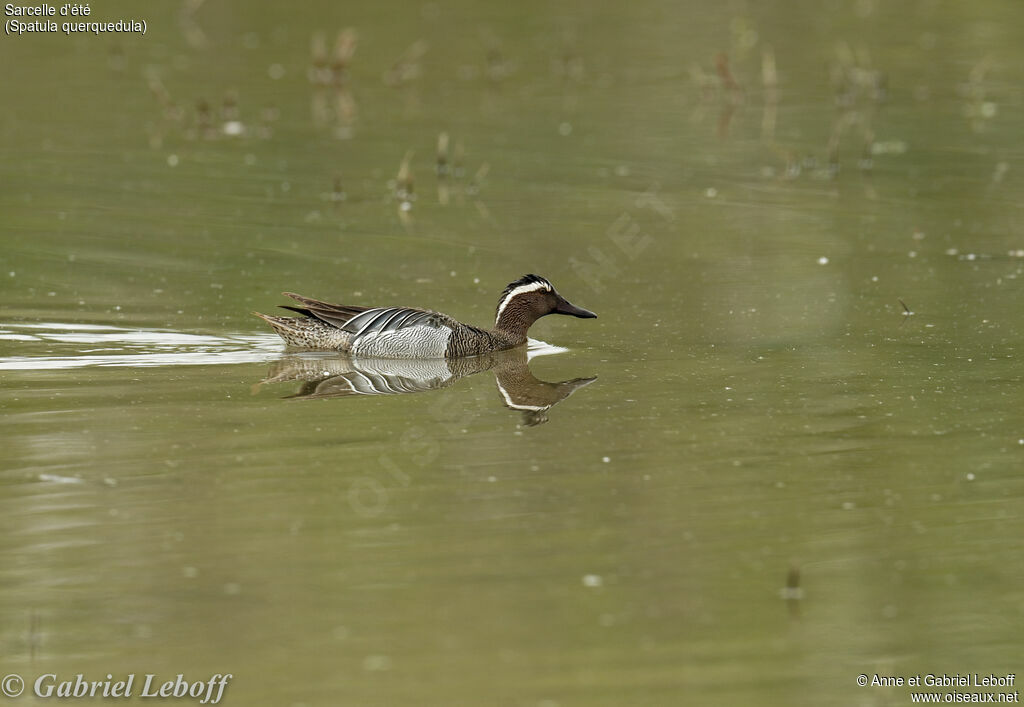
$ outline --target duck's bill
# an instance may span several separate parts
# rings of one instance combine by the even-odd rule
[[[588,310],[576,306],[569,302],[563,298],[561,298],[553,313],[575,316],[579,318],[597,318],[596,314]]]

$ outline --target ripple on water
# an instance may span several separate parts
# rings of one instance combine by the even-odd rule
[[[16,324],[0,324],[0,341],[14,341],[27,344],[36,343],[46,344],[48,355],[0,357],[0,370],[49,370],[97,366],[122,367],[228,364],[268,361],[280,354],[282,345],[278,337],[270,334],[254,335],[201,335],[154,329],[132,329],[102,325],[51,323],[20,323]]]
[[[0,324],[0,341],[47,344],[47,352],[66,348],[60,355],[18,356],[0,357],[0,370],[51,370],[99,366],[108,367],[143,367],[250,363],[273,360],[281,354],[283,347],[281,340],[274,334],[242,335],[202,335],[155,329],[135,329],[101,325],[53,323],[37,323]],[[527,352],[528,360],[540,356],[562,353],[567,349],[529,338]]]

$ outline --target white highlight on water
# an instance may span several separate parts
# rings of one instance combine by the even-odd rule
[[[0,357],[0,370],[46,370],[69,369],[98,366],[115,367],[140,367],[247,363],[274,360],[282,350],[280,339],[274,334],[214,336],[153,329],[132,329],[103,325],[52,323],[0,324],[0,342],[9,341],[22,343],[43,342],[66,346],[53,346],[55,350],[67,349],[62,355]]]
[[[230,364],[268,362],[278,358],[284,349],[280,338],[273,334],[241,335],[202,335],[155,329],[132,329],[114,326],[44,322],[40,323],[0,323],[0,342],[19,342],[7,350],[16,350],[19,344],[44,342],[60,345],[51,349],[67,349],[60,355],[0,357],[0,370],[54,370],[90,367],[144,367]],[[563,353],[569,350],[532,339],[527,340],[527,361],[539,356]],[[331,357],[340,355],[334,352],[315,352],[316,355]]]

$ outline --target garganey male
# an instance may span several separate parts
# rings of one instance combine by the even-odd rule
[[[547,279],[529,274],[508,285],[499,300],[493,329],[485,330],[462,323],[444,314],[427,310],[399,307],[370,308],[359,306],[330,304],[291,293],[283,293],[298,301],[302,307],[282,306],[303,316],[299,317],[278,317],[255,313],[272,327],[290,347],[308,350],[335,350],[356,355],[390,358],[426,359],[471,356],[518,347],[526,343],[528,329],[539,318],[549,314],[564,314],[582,318],[596,318],[596,314],[572,304],[559,294]]]

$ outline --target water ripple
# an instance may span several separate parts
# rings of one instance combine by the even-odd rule
[[[103,325],[52,323],[36,323],[0,324],[0,342],[9,341],[21,344],[51,344],[66,345],[68,351],[62,355],[29,355],[0,357],[0,370],[50,370],[89,367],[141,367],[230,364],[264,362],[277,359],[284,350],[281,340],[274,334],[224,335],[191,334],[159,329],[133,329]],[[530,338],[527,353],[528,358],[565,352],[567,349]],[[54,347],[48,347],[47,354],[51,353]],[[330,352],[321,352],[327,355],[337,355]]]
[[[98,366],[115,367],[139,367],[226,364],[262,362],[276,358],[283,349],[280,339],[273,335],[201,335],[154,329],[132,329],[110,326],[83,324],[46,323],[0,324],[0,341],[14,341],[24,344],[36,343],[66,345],[68,350],[63,355],[17,356],[0,357],[0,370],[49,370]]]

